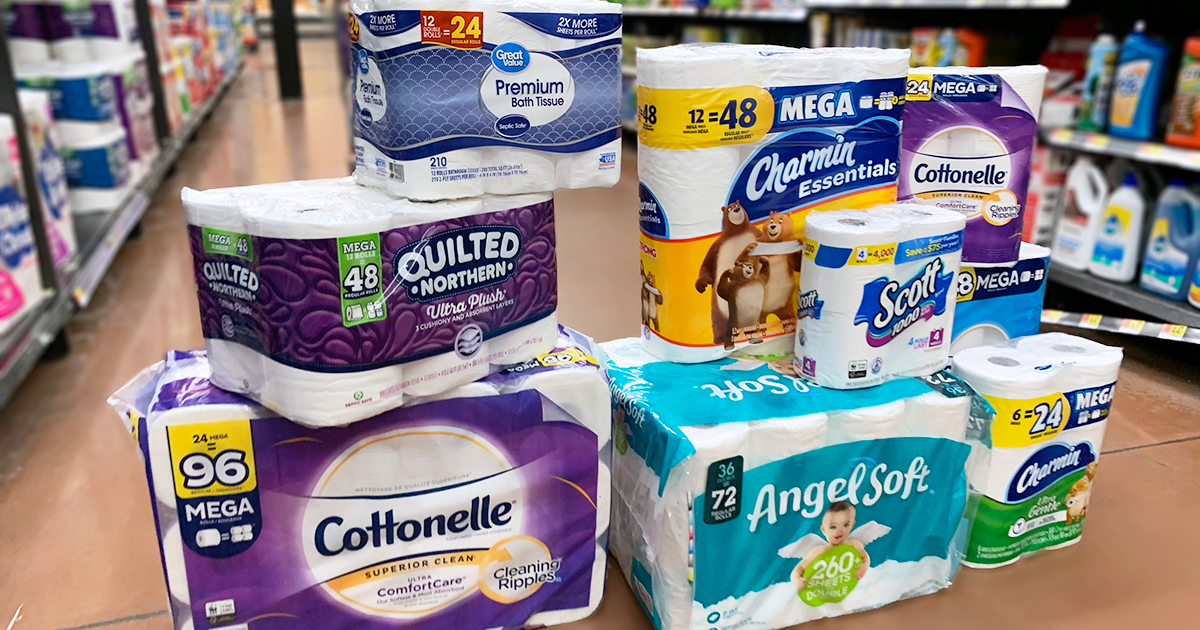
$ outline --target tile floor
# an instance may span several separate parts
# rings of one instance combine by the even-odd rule
[[[57,630],[95,628],[166,630],[171,627],[142,469],[133,445],[104,399],[121,384],[168,349],[202,346],[178,190],[344,175],[351,155],[332,42],[304,39],[306,100],[284,103],[278,101],[269,51],[249,57],[247,68],[155,198],[139,238],[126,244],[90,308],[76,317],[69,328],[72,351],[63,361],[41,364],[0,416],[0,630]],[[963,570],[950,590],[846,618],[812,623],[808,628],[973,628],[977,630],[1025,627],[1096,630],[1137,627],[1197,627],[1192,600],[1200,582],[1200,541],[1189,536],[1200,522],[1200,383],[1195,365],[1158,356],[1154,347],[1135,342],[1127,352],[1085,537],[1080,544],[994,571]],[[561,320],[602,340],[638,333],[635,155],[628,150],[622,182],[611,190],[565,191],[558,195]],[[650,628],[616,570],[612,570],[605,602],[595,616],[567,630]],[[1107,337],[1109,343],[1130,344],[1130,339]]]

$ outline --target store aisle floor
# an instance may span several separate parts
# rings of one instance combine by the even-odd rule
[[[142,469],[133,444],[104,400],[110,393],[169,349],[202,346],[179,192],[182,186],[203,188],[344,175],[350,158],[349,137],[331,40],[303,40],[306,100],[287,103],[278,101],[269,48],[248,58],[246,69],[161,189],[143,223],[143,234],[125,246],[91,306],[70,324],[71,354],[61,362],[41,364],[0,416],[0,629],[29,630],[104,628],[166,630],[171,625]],[[1025,626],[1089,629],[1188,625],[1191,595],[1200,585],[1200,542],[1186,535],[1200,519],[1200,393],[1196,367],[1159,358],[1150,347],[1138,346],[1127,353],[1085,536],[1080,544],[990,572],[963,570],[952,590],[848,618],[818,622],[808,628],[1006,628]],[[629,150],[622,182],[611,190],[564,191],[557,195],[561,321],[603,340],[638,333],[635,155]],[[610,574],[608,595],[598,615],[571,628],[650,628],[615,568]]]

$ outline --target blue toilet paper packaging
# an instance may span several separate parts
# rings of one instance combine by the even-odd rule
[[[954,312],[952,340],[950,350],[951,355],[968,348],[1005,342],[1010,339],[1038,334],[1050,260],[1050,249],[1022,242],[1019,261],[1011,265],[1000,267],[977,267],[964,264],[957,277],[958,303]]]
[[[411,199],[432,200],[613,185],[620,178],[621,5],[597,0],[469,0],[465,1],[353,0],[349,25],[354,101],[356,172],[357,181]]]

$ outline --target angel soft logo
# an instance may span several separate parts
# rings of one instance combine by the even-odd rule
[[[882,347],[918,322],[944,313],[955,275],[954,271],[944,272],[945,266],[940,256],[931,260],[916,276],[904,283],[885,277],[878,278],[864,286],[862,301],[854,319],[854,325],[867,323],[866,340],[871,347]]]
[[[404,246],[395,254],[393,268],[409,299],[421,302],[428,302],[498,284],[506,280],[516,273],[518,258],[523,250],[523,237],[519,229],[511,226],[496,225],[459,228],[432,235]]]

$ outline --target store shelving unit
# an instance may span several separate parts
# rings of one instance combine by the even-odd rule
[[[1142,290],[1135,283],[1127,284],[1114,283],[1080,271],[1075,271],[1051,264],[1049,272],[1049,279],[1054,282],[1154,317],[1168,323],[1200,328],[1200,310],[1194,309],[1185,301],[1172,301]]]
[[[1156,142],[1121,139],[1106,134],[1063,128],[1042,130],[1042,139],[1048,145],[1053,147],[1122,158],[1200,172],[1200,150],[1177,147]]]
[[[87,305],[121,247],[142,217],[156,191],[173,167],[182,152],[239,74],[242,67],[241,63],[225,77],[217,91],[195,110],[173,135],[162,144],[155,162],[132,188],[118,208],[112,212],[78,215],[74,217],[79,248],[74,260],[65,264],[56,288],[47,290],[49,294],[40,306],[29,313],[0,339],[0,408],[6,404],[43,355],[59,337],[72,315]],[[31,217],[40,217],[40,209],[35,215],[31,207]]]

